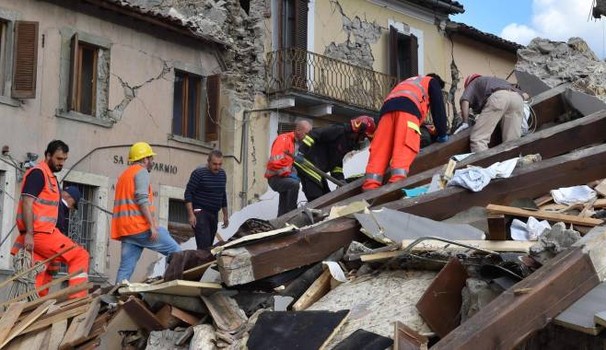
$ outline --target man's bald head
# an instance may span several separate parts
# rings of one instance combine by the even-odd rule
[[[312,128],[312,124],[310,120],[300,118],[302,119],[297,119],[295,122],[295,129],[294,131],[295,135],[295,139],[298,141],[302,140],[311,130]]]

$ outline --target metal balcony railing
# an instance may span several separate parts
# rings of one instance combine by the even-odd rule
[[[330,99],[357,107],[378,111],[381,107],[384,98],[397,83],[397,78],[368,69],[350,64],[346,62],[296,48],[289,48],[268,53],[266,74],[267,92],[271,94],[277,94],[295,91]]]

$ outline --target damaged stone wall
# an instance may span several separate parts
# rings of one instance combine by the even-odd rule
[[[213,38],[219,41],[227,43],[225,51],[217,53],[224,70],[222,74],[224,87],[238,93],[246,106],[252,105],[253,95],[263,90],[264,86],[264,51],[262,38],[264,31],[262,23],[266,7],[264,1],[250,1],[250,8],[248,14],[241,6],[239,0],[129,0],[131,4],[162,14],[171,16],[193,24],[197,27],[199,33]]]
[[[247,111],[253,109],[258,105],[262,105],[263,95],[265,88],[265,51],[264,44],[267,31],[265,24],[269,2],[264,0],[252,0],[247,3],[247,11],[243,9],[239,0],[129,0],[129,3],[157,13],[177,18],[186,23],[193,24],[199,33],[227,44],[214,53],[221,67],[221,106],[220,115],[221,147],[227,157],[233,157],[239,165],[242,160],[241,145],[241,135],[244,127],[249,128],[249,148],[252,152],[256,149],[254,128],[262,127],[243,122]],[[230,162],[224,165],[226,172],[237,178],[242,178],[246,175],[239,173],[244,170],[235,163]],[[250,166],[254,180],[256,169],[260,166],[253,152],[249,154]],[[236,199],[238,184],[235,185],[230,202],[236,204]]]
[[[516,69],[536,76],[552,88],[565,83],[571,83],[571,88],[595,96],[606,103],[606,62],[600,60],[583,39],[574,37],[565,42],[561,42],[540,38],[533,39],[526,48],[518,50],[518,58]]]
[[[344,42],[338,43],[332,42],[325,48],[324,53],[326,56],[330,57],[372,70],[375,59],[372,52],[371,45],[376,43],[381,38],[381,27],[375,22],[370,22],[357,16],[351,18],[346,14],[338,1],[330,0],[333,10],[340,12],[342,19],[342,28],[348,37]]]

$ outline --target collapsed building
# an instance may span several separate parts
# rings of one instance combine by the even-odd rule
[[[453,155],[469,153],[469,132],[454,136],[448,144],[428,146],[418,157],[407,180],[363,194],[358,180],[275,220],[249,220],[231,242],[204,256],[174,258],[162,280],[113,288],[101,288],[82,300],[63,300],[74,290],[60,289],[47,298],[18,303],[29,296],[20,295],[5,302],[1,347],[96,348],[263,348],[300,346],[310,348],[384,348],[388,347],[483,348],[600,346],[598,312],[571,320],[575,302],[598,295],[603,273],[602,253],[601,200],[569,206],[554,205],[548,193],[561,187],[588,184],[600,194],[604,171],[603,124],[603,65],[580,38],[565,43],[537,39],[524,48],[447,21],[448,15],[463,11],[457,1],[403,1],[405,6],[380,18],[374,5],[335,1],[314,3],[316,13],[308,14],[300,1],[117,1],[85,0],[75,3],[52,0],[37,3],[19,2],[33,9],[0,11],[4,23],[52,16],[40,28],[41,67],[61,67],[57,78],[51,68],[42,72],[49,100],[9,98],[10,74],[5,74],[1,101],[30,125],[46,124],[42,133],[14,133],[21,121],[9,121],[4,140],[25,139],[13,152],[23,153],[46,136],[69,137],[75,129],[80,150],[73,150],[78,162],[62,179],[91,187],[86,197],[95,206],[80,222],[89,224],[98,284],[111,273],[105,215],[102,211],[111,197],[112,181],[124,161],[111,151],[129,146],[120,141],[123,136],[152,137],[168,161],[157,168],[162,222],[174,231],[188,231],[174,217],[187,167],[215,146],[230,150],[228,170],[241,180],[230,189],[230,202],[244,205],[255,201],[264,188],[257,179],[264,162],[260,151],[270,141],[269,132],[285,131],[297,115],[311,116],[321,122],[337,122],[362,113],[375,114],[386,91],[400,77],[435,70],[451,80],[450,109],[453,119],[461,75],[479,70],[505,77],[511,68],[510,59],[517,52],[517,82],[533,96],[534,133],[448,165]],[[209,121],[197,137],[176,131],[163,114],[170,115],[175,103],[147,105],[179,87],[177,78],[200,80],[209,91],[220,91],[220,97],[208,93]],[[95,113],[69,105],[69,47],[73,37],[97,51],[98,83],[108,88],[97,93]],[[458,168],[487,166],[525,155],[509,178],[495,179],[477,193],[455,186],[414,197],[415,189],[450,178]],[[510,240],[510,219],[537,216],[556,224],[536,246]],[[332,13],[326,32],[340,35],[307,43],[310,16]],[[16,176],[1,162],[2,191],[15,197]],[[425,51],[452,53],[457,57],[432,67],[424,58]],[[491,69],[462,59],[463,54],[488,56]],[[10,230],[10,204],[3,204],[3,235]],[[355,79],[335,87],[330,80],[343,71]],[[268,26],[283,27],[287,32],[264,33]],[[445,50],[446,34],[454,44]],[[398,17],[402,11],[416,16]]]
[[[454,136],[451,143],[430,145],[415,161],[410,178],[363,194],[358,179],[296,210],[270,221],[250,218],[229,241],[206,251],[187,251],[171,259],[164,278],[98,290],[83,300],[62,301],[69,289],[23,304],[14,299],[0,321],[22,318],[5,332],[3,342],[17,347],[50,339],[49,346],[87,348],[209,349],[220,348],[384,349],[389,347],[423,349],[515,348],[536,349],[602,348],[603,302],[604,257],[606,190],[603,133],[606,115],[598,84],[579,84],[586,77],[567,74],[573,65],[559,62],[557,57],[591,56],[579,38],[565,44],[537,38],[519,55],[519,82],[523,88],[543,90],[533,95],[532,105],[537,118],[534,133],[454,162],[453,156],[469,152],[469,130]],[[508,164],[509,175],[488,180],[481,189],[443,185],[463,169],[485,169],[495,164]],[[532,217],[551,223],[550,228],[535,232],[537,241],[514,240],[513,217],[529,225]],[[569,204],[558,204],[554,190],[584,185],[596,192],[588,201]],[[541,71],[562,67],[552,80],[543,79]],[[603,64],[594,59],[594,70]]]

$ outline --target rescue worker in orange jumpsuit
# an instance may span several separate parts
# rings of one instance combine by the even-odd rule
[[[120,283],[124,280],[130,280],[144,248],[158,252],[166,256],[172,253],[181,251],[180,247],[170,234],[167,229],[158,226],[155,211],[153,192],[150,182],[150,173],[153,167],[153,158],[156,154],[148,143],[138,142],[131,146],[129,153],[129,160],[131,164],[120,176],[116,184],[111,229],[111,238],[121,241],[121,254],[120,263],[117,274],[116,283]]]
[[[273,142],[270,156],[267,163],[265,176],[271,189],[279,193],[278,217],[292,210],[296,209],[299,190],[300,180],[297,174],[297,170],[293,167],[294,163],[292,156],[297,153],[301,143],[305,143],[310,144],[311,140],[307,135],[312,130],[312,125],[310,121],[305,119],[298,119],[295,123],[295,131],[280,134]]]
[[[70,278],[69,285],[73,286],[88,282],[89,260],[89,253],[66,236],[60,232],[56,226],[58,217],[59,203],[61,198],[59,185],[54,173],[61,171],[68,157],[69,147],[63,141],[55,140],[48,144],[45,154],[45,159],[29,170],[25,174],[22,186],[17,215],[17,226],[20,233],[16,240],[11,252],[14,256],[22,248],[33,252],[34,262],[42,261],[69,247],[75,246],[77,247],[60,255],[57,260],[67,265],[70,274],[82,271]],[[52,275],[43,271],[36,276],[36,288],[50,282]],[[88,290],[84,290],[71,294],[70,298],[82,297],[88,295]],[[41,296],[46,295],[47,290],[40,292]]]
[[[376,125],[373,118],[367,115],[363,115],[351,120],[347,123],[336,124],[320,128],[315,128],[307,135],[310,139],[311,145],[303,143],[299,149],[300,155],[295,156],[295,161],[303,166],[298,168],[302,186],[304,192],[309,203],[310,202],[321,196],[330,192],[327,180],[311,168],[305,166],[303,160],[297,157],[303,157],[311,162],[319,169],[330,174],[337,180],[344,180],[343,167],[343,159],[345,155],[354,150],[360,149],[361,144],[367,139],[372,139],[376,129]]]
[[[371,143],[369,159],[366,169],[366,174],[362,189],[371,190],[380,187],[383,183],[383,177],[388,165],[391,169],[391,176],[388,183],[396,182],[406,178],[411,164],[418,153],[420,148],[420,127],[430,111],[438,134],[437,141],[444,142],[448,141],[447,128],[447,119],[442,92],[444,81],[436,74],[431,73],[425,76],[418,76],[409,78],[399,83],[384,100],[376,133]]]

